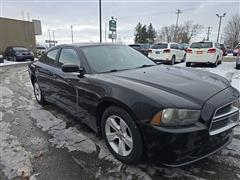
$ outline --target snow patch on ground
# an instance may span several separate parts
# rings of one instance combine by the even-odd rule
[[[32,171],[32,165],[30,161],[31,153],[27,151],[23,148],[21,143],[18,141],[17,137],[13,136],[9,134],[10,130],[10,124],[8,123],[0,122],[0,133],[1,137],[0,156],[0,165],[3,167],[2,170],[9,179],[12,179],[16,177],[29,177]]]
[[[66,124],[67,123],[62,120],[57,118],[49,112],[43,109],[42,109],[38,106],[39,107],[34,107],[31,113],[31,117],[36,123],[36,125],[44,131],[46,131],[51,135],[54,137],[49,140],[55,147],[60,148],[66,148],[70,151],[79,151],[87,153],[92,153],[96,151],[96,146],[94,142],[89,138],[85,136],[79,131],[74,127],[66,128]]]
[[[12,61],[4,60],[4,63],[0,63],[0,67],[12,65],[23,64],[27,64],[31,62],[29,61],[16,62]]]
[[[0,88],[1,92],[0,91],[1,98],[4,97],[8,97],[12,95],[13,95],[12,89],[11,91],[10,89],[6,87],[2,87]]]

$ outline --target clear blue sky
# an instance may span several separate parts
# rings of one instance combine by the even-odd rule
[[[176,23],[176,17],[175,10],[180,9],[184,12],[180,14],[179,23],[180,24],[187,20],[191,20],[195,23],[200,24],[204,26],[203,32],[195,39],[200,41],[206,34],[208,25],[212,27],[211,38],[215,41],[218,27],[218,18],[216,17],[216,13],[223,14],[225,11],[227,14],[222,23],[222,30],[232,15],[240,12],[240,4],[239,0],[210,0],[212,1],[177,0],[102,0],[103,28],[103,42],[104,40],[104,33],[105,23],[113,16],[118,19],[118,36],[127,43],[132,43],[133,41],[134,28],[139,21],[146,24],[152,22],[156,30],[160,30],[161,27]],[[98,10],[98,0],[14,0],[0,0],[1,11],[0,14],[3,17],[22,19],[22,10],[25,14],[25,19],[27,19],[27,13],[29,13],[31,19],[37,19],[41,20],[42,24],[43,35],[37,37],[37,42],[44,42],[45,39],[48,39],[48,29],[55,29],[55,38],[61,43],[70,43],[71,41],[70,25],[73,25],[74,35],[74,42],[99,41]]]

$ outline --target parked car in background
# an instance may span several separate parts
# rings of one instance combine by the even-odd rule
[[[238,52],[240,48],[240,44],[239,44],[234,48],[233,52],[233,56],[237,56],[238,54]]]
[[[227,56],[228,53],[227,50],[226,46],[224,44],[220,44],[220,49],[222,50],[223,54],[223,56]]]
[[[19,61],[28,59],[32,61],[34,60],[34,55],[32,51],[24,47],[16,46],[12,46],[14,47],[7,47],[4,54],[5,59],[8,60]]]
[[[129,46],[140,52],[146,56],[148,56],[150,45],[151,44],[130,44]]]
[[[37,51],[37,56],[41,56],[47,49],[47,48],[42,46],[38,46],[36,47]]]
[[[184,62],[186,58],[186,53],[182,47],[177,43],[172,42],[170,43],[159,43],[155,44],[150,47],[148,57],[151,59],[156,62],[164,62],[170,64],[175,64],[175,62]]]
[[[203,42],[193,42],[187,50],[186,62],[186,66],[191,66],[192,63],[206,63],[210,64],[214,67],[217,67],[218,64],[222,62],[223,57],[223,53],[221,49],[220,48],[220,44],[218,43],[207,41]]]
[[[135,164],[146,158],[154,162],[174,167],[188,164],[206,157],[224,148],[232,141],[233,133],[233,128],[239,124],[239,111],[238,106],[239,92],[231,86],[230,82],[220,76],[207,72],[171,66],[171,68],[162,65],[158,66],[147,57],[125,45],[92,43],[86,44],[58,45],[47,51],[38,61],[29,64],[28,69],[37,103],[44,105],[47,101],[59,106],[86,124],[103,137],[109,150],[115,158],[127,164]]]

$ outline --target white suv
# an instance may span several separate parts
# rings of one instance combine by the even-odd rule
[[[148,57],[154,61],[157,62],[161,62],[161,61],[169,63],[173,65],[174,63],[178,61],[179,62],[184,62],[186,58],[186,53],[183,47],[177,43],[173,43],[173,42],[171,43],[158,43],[153,45],[149,50],[149,52]]]
[[[222,50],[220,49],[220,45],[219,43],[211,42],[193,42],[187,50],[186,62],[186,66],[191,66],[192,63],[205,63],[212,64],[214,68],[215,67],[220,63],[222,62],[223,54]]]

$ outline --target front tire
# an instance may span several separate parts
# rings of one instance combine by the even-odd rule
[[[37,81],[35,80],[33,84],[34,94],[37,102],[41,105],[47,104],[46,103],[46,102],[43,95],[39,85]]]
[[[103,137],[108,148],[115,158],[122,162],[126,164],[132,165],[136,164],[141,160],[142,156],[143,148],[141,136],[137,126],[132,117],[130,116],[128,112],[121,108],[114,106],[110,106],[112,107],[107,108],[104,113],[102,117],[102,119],[101,128]]]
[[[17,62],[17,57],[15,56],[13,56],[13,61],[16,62]]]

